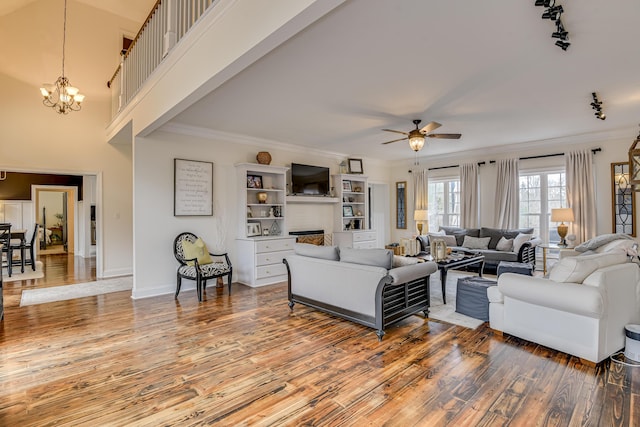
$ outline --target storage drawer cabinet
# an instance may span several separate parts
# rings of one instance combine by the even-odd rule
[[[238,281],[249,286],[256,287],[286,281],[287,277],[286,267],[281,260],[287,256],[293,253],[293,247],[295,243],[295,237],[274,236],[270,237],[245,238],[237,240],[238,258],[237,265],[234,264],[234,270],[238,272]]]
[[[360,249],[365,249],[376,248],[376,234],[375,230],[353,230],[355,231],[333,232],[333,244],[342,247],[348,247]]]

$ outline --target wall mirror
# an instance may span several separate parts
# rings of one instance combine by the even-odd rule
[[[635,195],[630,182],[630,170],[628,162],[617,162],[611,164],[612,190],[612,219],[613,225],[612,229],[613,233],[619,233],[628,234],[634,237],[636,236],[636,226],[634,218],[635,206]]]
[[[407,229],[406,204],[406,188],[407,184],[406,181],[396,182],[396,229]]]

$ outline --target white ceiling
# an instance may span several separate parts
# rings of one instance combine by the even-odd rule
[[[176,123],[358,156],[394,160],[412,158],[414,154],[405,141],[387,145],[380,144],[397,136],[380,130],[386,128],[410,131],[413,118],[442,123],[436,132],[464,134],[459,141],[429,139],[420,155],[433,155],[503,147],[510,144],[539,141],[557,145],[558,141],[605,140],[612,135],[627,135],[630,142],[635,137],[640,116],[639,2],[635,0],[582,0],[578,2],[556,1],[566,9],[562,19],[572,44],[564,53],[551,37],[555,24],[541,18],[544,8],[534,6],[534,0],[514,1],[350,0],[172,119]],[[597,92],[608,118],[604,121],[596,119],[590,106],[592,92]]]
[[[88,5],[137,22],[143,23],[147,17],[157,0],[74,0]],[[29,4],[37,0],[0,0],[0,16],[4,16]],[[64,4],[64,0],[58,0],[61,6]]]

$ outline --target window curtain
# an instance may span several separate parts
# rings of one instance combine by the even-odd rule
[[[477,163],[467,163],[460,166],[460,191],[461,227],[466,228],[478,228],[478,168],[479,168]]]
[[[568,207],[572,208],[575,221],[569,225],[571,234],[575,234],[578,242],[584,242],[596,236],[596,215],[595,188],[593,166],[593,154],[591,150],[581,150],[565,153],[566,179],[566,186]]]
[[[498,161],[496,192],[496,203],[497,213],[495,221],[496,227],[503,229],[509,229],[518,228],[519,224],[519,174],[518,159],[505,159]]]
[[[422,169],[424,170],[413,172],[414,203],[414,210],[428,210],[428,169]],[[425,228],[428,232],[428,222]],[[413,218],[413,212],[411,212],[411,218]]]

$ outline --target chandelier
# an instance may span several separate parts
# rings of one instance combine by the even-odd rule
[[[64,5],[63,47],[62,52],[62,75],[58,78],[54,84],[49,84],[45,83],[40,89],[43,98],[43,104],[54,109],[58,114],[67,114],[71,111],[79,111],[85,96],[79,93],[79,89],[71,85],[64,72],[65,55],[66,35],[67,5],[67,0],[65,0]]]

